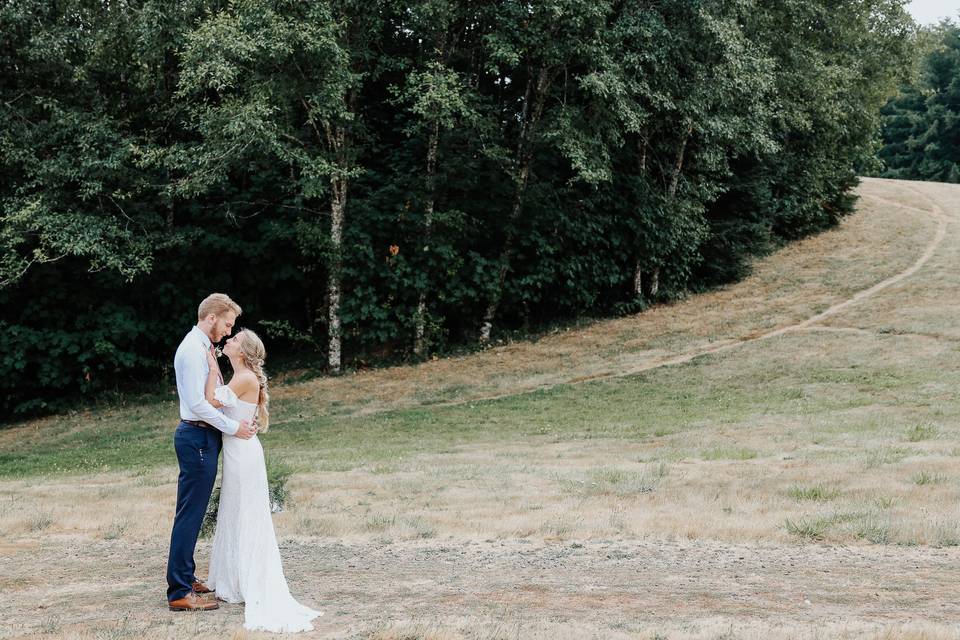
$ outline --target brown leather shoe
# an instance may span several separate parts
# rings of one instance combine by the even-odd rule
[[[203,594],[212,593],[213,591],[206,586],[203,582],[198,580],[193,582],[192,587],[193,592],[199,594]]]
[[[191,592],[184,597],[180,599],[168,602],[170,611],[204,611],[218,609],[220,605],[214,600],[207,600],[200,597],[195,593]]]

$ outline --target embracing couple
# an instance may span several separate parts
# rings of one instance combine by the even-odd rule
[[[171,611],[205,611],[219,608],[218,600],[230,603],[245,603],[245,624],[246,629],[279,632],[307,631],[313,628],[310,621],[321,613],[297,603],[288,591],[272,521],[264,453],[256,433],[264,433],[269,425],[269,396],[264,368],[265,347],[257,335],[246,328],[227,340],[222,352],[229,358],[234,375],[225,385],[216,358],[215,344],[230,335],[242,308],[225,294],[213,293],[200,303],[197,323],[183,339],[174,360],[181,419],[174,436],[179,473],[176,510],[167,565],[168,601]],[[195,574],[194,550],[216,477],[221,449],[224,459],[218,514],[206,585]]]

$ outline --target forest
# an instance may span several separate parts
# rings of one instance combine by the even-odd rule
[[[0,308],[2,406],[8,417],[55,410],[70,402],[171,383],[173,350],[195,319],[198,301],[213,290],[229,293],[245,309],[238,323],[259,331],[276,363],[293,357],[325,375],[477,348],[584,318],[629,314],[746,276],[752,258],[834,225],[853,210],[858,175],[877,174],[957,181],[957,29],[944,29],[940,48],[912,22],[901,0],[545,0],[541,1],[171,0],[5,0],[0,5]]]
[[[936,27],[917,33],[918,51],[916,70],[882,109],[882,147],[879,152],[883,168],[875,175],[890,178],[960,183],[960,28],[951,21],[945,21]]]

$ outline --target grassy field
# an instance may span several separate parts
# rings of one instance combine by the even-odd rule
[[[834,230],[793,245],[756,264],[754,275],[740,283],[632,317],[603,321],[462,357],[279,386],[274,390],[275,423],[262,440],[267,452],[293,466],[290,506],[274,517],[291,588],[303,601],[327,612],[309,637],[397,639],[589,638],[956,638],[960,606],[960,406],[956,301],[960,299],[960,187],[866,179],[858,212]],[[181,615],[165,612],[163,575],[177,474],[171,442],[177,404],[169,401],[45,418],[0,430],[0,637],[80,638],[258,637],[242,630],[242,606],[225,606],[213,614]],[[209,543],[200,543],[198,562],[205,567]]]

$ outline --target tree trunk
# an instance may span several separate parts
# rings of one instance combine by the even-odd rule
[[[331,222],[330,233],[332,249],[332,257],[329,269],[328,284],[328,363],[330,374],[340,374],[342,365],[341,358],[341,331],[340,308],[342,262],[342,235],[348,182],[344,179],[335,177],[331,181],[333,193],[331,201]]]
[[[546,97],[546,93],[551,81],[551,73],[549,67],[542,67],[537,75],[535,85],[532,76],[528,76],[522,113],[520,137],[518,144],[518,168],[516,176],[514,196],[507,225],[506,236],[500,255],[497,282],[493,293],[484,314],[480,332],[480,343],[488,343],[493,325],[502,297],[503,288],[510,265],[510,258],[516,232],[515,228],[521,212],[533,157],[531,146],[532,135],[541,117]],[[532,112],[530,108],[531,98],[534,102]]]
[[[431,249],[432,228],[436,199],[436,166],[438,154],[440,131],[440,119],[438,115],[434,120],[428,145],[426,163],[426,182],[427,200],[425,207],[423,245],[423,257],[427,262],[425,280],[430,275],[428,256]],[[428,286],[424,286],[419,294],[415,322],[414,354],[420,359],[427,355],[427,334],[426,327]],[[436,61],[441,64],[445,64],[457,46],[457,36],[453,36],[453,43],[448,53],[447,46],[447,39],[450,32],[446,30],[439,36]]]
[[[342,290],[341,283],[343,258],[342,249],[342,239],[349,184],[349,179],[346,175],[350,168],[351,159],[352,135],[346,125],[333,123],[329,120],[322,120],[322,133],[316,121],[308,117],[308,121],[314,131],[318,141],[325,147],[325,151],[340,171],[334,171],[330,178],[331,194],[330,210],[331,214],[330,230],[331,256],[328,269],[327,289],[328,337],[328,366],[330,374],[339,375],[342,370],[340,302]],[[356,114],[356,94],[348,90],[342,95],[343,105],[347,113]],[[311,114],[311,107],[304,96],[299,99],[307,115]]]
[[[687,129],[678,151],[669,189],[669,194],[671,198],[675,197],[678,188],[679,180],[684,160],[685,149],[690,136],[692,132],[692,125],[688,125]]]
[[[511,212],[508,222],[507,236],[498,261],[499,266],[496,287],[484,315],[481,327],[480,339],[483,344],[489,342],[493,324],[502,296],[503,288],[510,263],[510,257],[515,234],[513,228],[522,208],[526,185],[529,174],[529,159],[522,162],[515,191]]]
[[[669,197],[673,200],[676,196],[685,156],[685,150],[689,139],[692,133],[692,125],[688,125],[678,150],[674,166],[668,191]],[[649,296],[652,297],[656,296],[659,290],[660,270],[660,266],[655,266],[651,272],[649,282]]]
[[[429,252],[436,195],[436,183],[435,178],[440,132],[439,119],[434,121],[428,148],[427,159],[427,200],[425,208],[424,229],[424,242],[423,249],[425,254]],[[426,355],[426,336],[427,288],[425,287],[420,291],[416,315],[414,352],[417,357],[422,357]]]
[[[632,291],[634,296],[638,297],[642,296],[643,292],[642,264],[641,257],[636,257],[635,264]],[[640,136],[637,142],[639,148],[638,152],[639,162],[639,175],[643,176],[646,172],[647,151],[648,147],[645,137]]]
[[[349,183],[349,178],[335,174],[331,178],[331,218],[330,235],[332,256],[329,267],[328,286],[328,365],[330,374],[339,374],[342,369],[340,301],[341,295],[342,257],[342,238]],[[328,147],[333,153],[339,167],[346,169],[349,165],[349,149],[351,142],[346,127],[325,122],[323,127]],[[351,112],[353,105],[351,96],[347,95],[344,99],[346,105]]]

